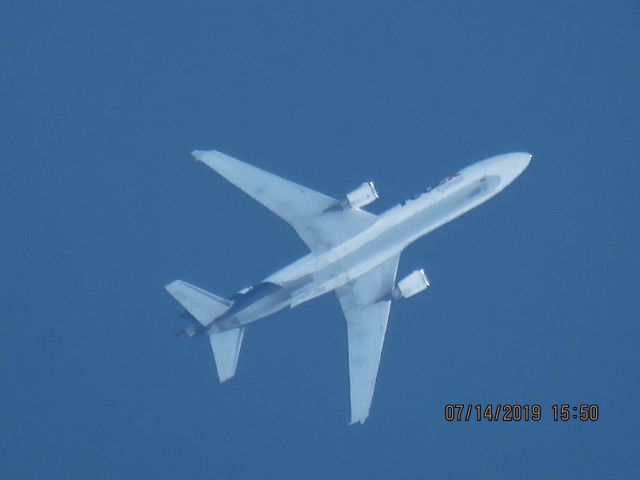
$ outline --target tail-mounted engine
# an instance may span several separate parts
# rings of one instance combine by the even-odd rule
[[[423,268],[422,269],[414,271],[397,283],[397,284],[392,293],[393,298],[397,299],[402,298],[409,298],[421,292],[430,287],[430,283]]]
[[[364,183],[359,187],[346,195],[346,199],[342,203],[344,208],[359,208],[370,204],[379,198],[378,193],[373,182],[369,180],[369,182]]]

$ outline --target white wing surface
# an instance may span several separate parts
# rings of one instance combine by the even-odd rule
[[[373,396],[387,325],[391,302],[389,297],[394,285],[399,258],[398,255],[336,290],[337,295],[346,319],[348,336],[350,392],[351,402],[351,423],[364,422],[368,416]]]
[[[176,280],[164,287],[171,296],[183,306],[202,326],[207,327],[216,318],[227,310],[232,305],[230,301],[215,295],[200,288],[180,280]]]
[[[367,228],[374,223],[377,217],[372,214],[356,208],[342,210],[338,200],[287,180],[216,151],[193,151],[194,157],[205,164],[291,225],[309,248],[315,252],[325,251]]]
[[[243,338],[244,334],[244,327],[219,333],[210,333],[209,336],[211,345],[215,360],[216,367],[220,382],[224,382],[234,376],[236,369]]]

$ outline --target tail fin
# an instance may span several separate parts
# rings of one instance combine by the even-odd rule
[[[204,290],[180,280],[177,280],[165,286],[169,294],[177,301],[204,327],[209,326],[213,320],[222,314],[230,307],[232,302],[223,298],[217,296]]]
[[[232,302],[180,280],[177,280],[165,286],[169,294],[177,301],[204,327],[208,326],[231,306]],[[244,327],[218,333],[209,333],[209,337],[214,356],[220,382],[224,382],[235,375],[238,359],[244,333]],[[188,329],[184,332],[189,335],[190,330]]]

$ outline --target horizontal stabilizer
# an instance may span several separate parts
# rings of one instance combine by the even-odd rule
[[[192,285],[180,280],[177,280],[165,286],[169,294],[185,308],[202,326],[207,327],[212,321],[223,313],[230,307],[232,302]]]
[[[209,337],[215,360],[219,381],[224,382],[234,376],[239,356],[241,346],[244,334],[244,327],[239,328],[218,333],[211,333]]]

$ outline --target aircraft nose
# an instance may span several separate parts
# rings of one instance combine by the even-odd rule
[[[529,153],[525,152],[516,152],[509,154],[503,155],[496,158],[497,167],[502,177],[510,180],[514,179],[522,173],[528,166],[533,156]]]
[[[518,177],[529,165],[534,155],[527,152],[514,152],[495,156],[477,163],[464,170],[465,174],[476,175],[480,177],[490,175],[494,175],[500,177],[501,188],[505,187]]]
[[[505,186],[509,184],[523,172],[529,165],[533,156],[527,152],[514,152],[493,157],[479,163],[481,171],[485,174],[498,175],[501,179],[501,183]]]
[[[533,155],[527,152],[520,152],[522,153],[518,153],[514,154],[514,162],[516,162],[520,170],[521,171],[525,170],[528,166],[533,158]]]

